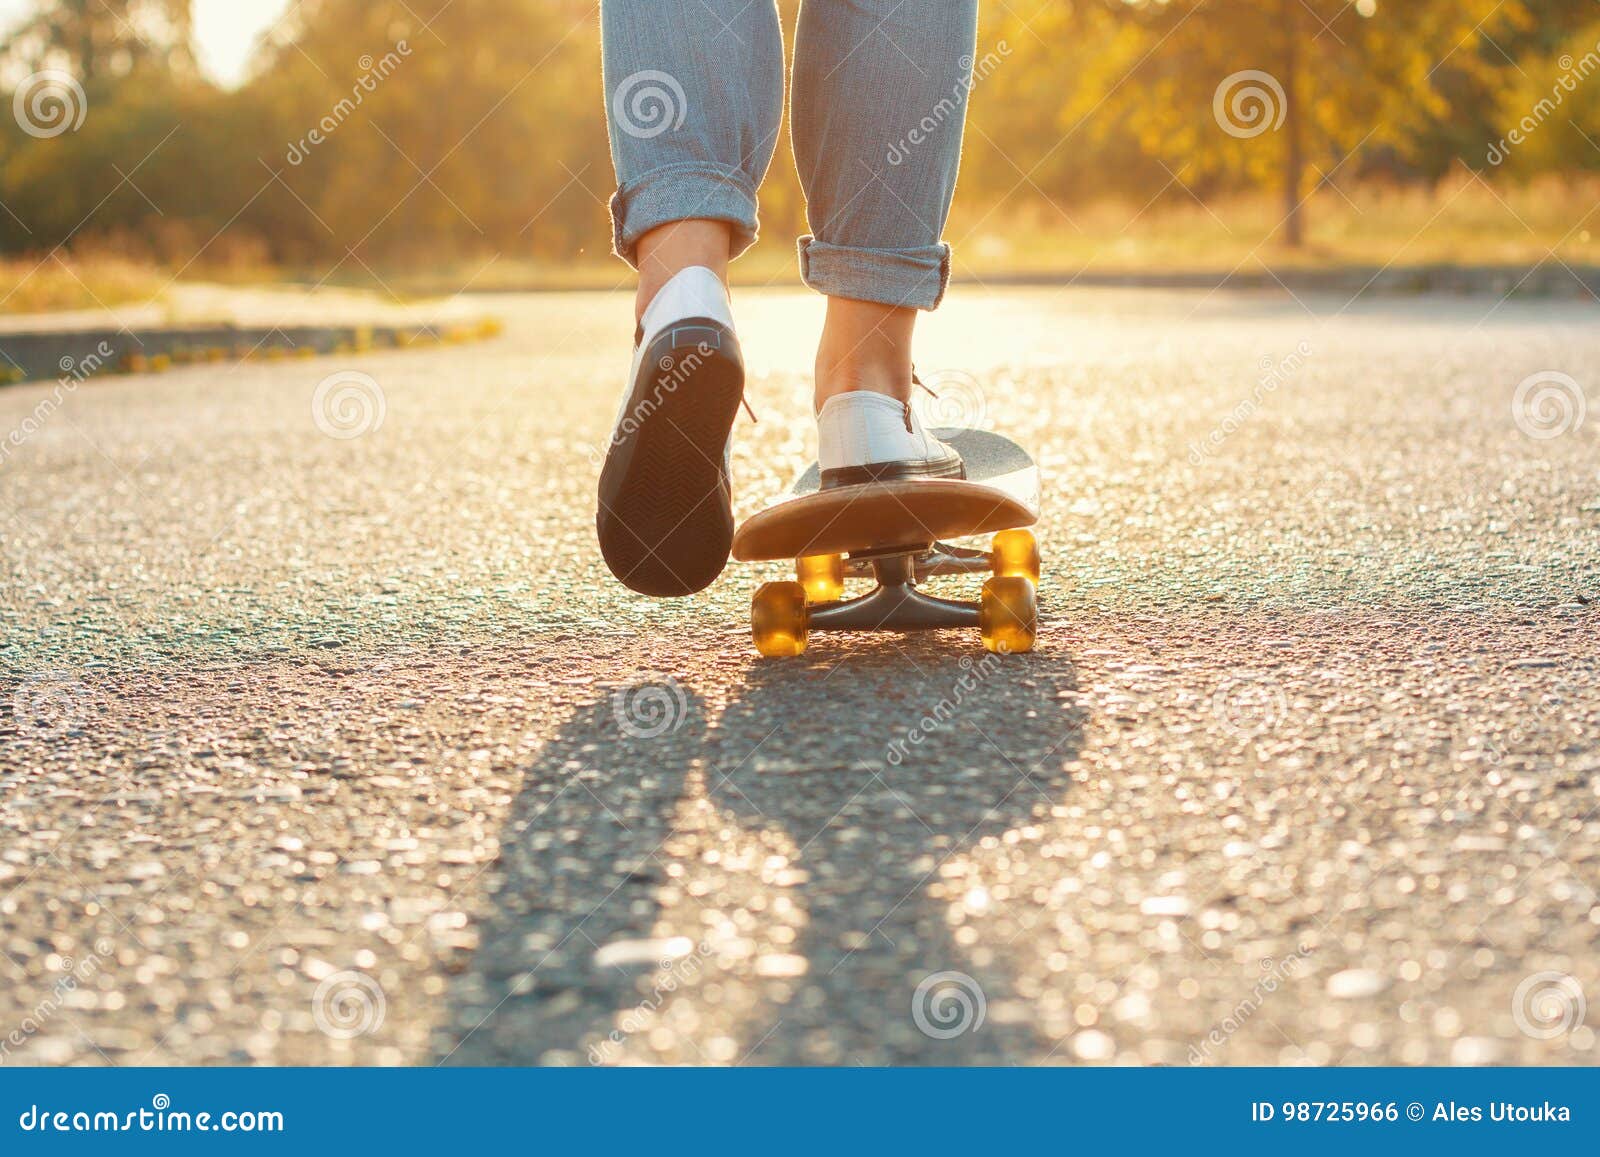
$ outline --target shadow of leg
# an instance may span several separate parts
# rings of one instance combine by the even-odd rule
[[[963,860],[982,841],[993,842],[1061,801],[1082,736],[1071,663],[1062,655],[958,657],[934,639],[918,638],[827,668],[814,662],[756,665],[709,736],[711,798],[745,825],[782,829],[794,847],[806,920],[802,946],[806,969],[765,1025],[747,1026],[750,1059],[762,1063],[996,1063],[1038,1056],[1040,1042],[1010,984],[1002,936],[1022,936],[1026,929],[988,920],[981,942],[964,918],[1006,901],[1006,895],[968,894],[962,886]],[[1020,896],[1013,924],[1034,908]]]
[[[453,1064],[579,1063],[605,1060],[605,1039],[617,1010],[637,1002],[638,977],[690,952],[693,946],[651,939],[664,872],[658,853],[673,824],[687,769],[702,755],[705,739],[704,711],[699,696],[669,676],[629,684],[577,711],[548,743],[527,775],[501,841],[501,859],[486,877],[490,915],[481,929],[481,945],[470,970],[454,984],[450,1015],[436,1050],[442,1062]]]

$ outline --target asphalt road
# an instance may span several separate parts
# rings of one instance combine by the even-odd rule
[[[492,299],[507,332],[482,345],[0,390],[0,623],[0,1059],[7,1063],[1595,1063],[1600,981],[1600,377],[1594,304],[1464,297],[1361,301],[1303,295],[963,288],[927,325],[918,362],[946,410],[1029,442],[1045,470],[1043,633],[1036,654],[986,661],[971,635],[820,637],[802,660],[759,661],[747,645],[749,593],[783,568],[733,568],[704,596],[651,603],[609,582],[592,539],[593,488],[627,356],[628,300],[603,294]],[[820,309],[798,293],[764,292],[738,299],[757,424],[740,419],[733,466],[747,512],[807,458],[807,372]]]

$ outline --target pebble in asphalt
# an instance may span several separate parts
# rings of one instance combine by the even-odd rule
[[[21,1063],[1595,1063],[1584,1001],[1600,997],[1600,717],[1594,600],[1600,595],[1600,454],[1568,380],[1599,404],[1600,327],[1579,302],[962,288],[925,326],[918,364],[941,392],[936,410],[1015,435],[1034,448],[1045,473],[1043,628],[1037,653],[987,662],[969,635],[820,637],[804,659],[762,663],[747,647],[748,595],[783,567],[735,567],[701,597],[652,603],[609,581],[592,542],[592,490],[626,358],[628,301],[605,294],[487,298],[506,335],[479,346],[221,368],[0,391],[0,524],[8,576],[0,592],[0,1019],[6,1060]],[[741,514],[777,492],[809,454],[805,375],[820,308],[802,294],[763,290],[738,298],[758,425],[740,421],[733,465]]]

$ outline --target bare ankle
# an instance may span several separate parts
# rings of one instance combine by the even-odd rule
[[[911,341],[917,310],[843,298],[829,297],[826,320],[815,363],[815,404],[818,409],[831,397],[851,391],[869,391],[908,401],[911,393]]]
[[[701,219],[688,219],[665,224],[642,235],[636,249],[639,278],[635,307],[636,321],[642,320],[645,310],[664,284],[685,268],[703,266],[712,270],[723,283],[727,284],[731,231],[726,222]]]

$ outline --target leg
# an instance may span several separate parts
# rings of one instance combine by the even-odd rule
[[[596,524],[602,554],[613,573],[634,591],[657,596],[688,595],[709,585],[726,565],[733,532],[728,453],[730,431],[743,394],[744,368],[726,291],[727,263],[755,239],[756,191],[770,161],[782,111],[782,44],[774,0],[603,0],[602,30],[610,141],[619,181],[612,208],[615,252],[639,270],[634,357],[623,404],[601,470]]]
[[[640,318],[656,292],[681,269],[703,265],[725,281],[727,262],[754,242],[757,229],[756,193],[773,155],[782,111],[782,42],[774,0],[605,0],[601,7],[604,75],[610,144],[619,187],[611,202],[615,253],[641,272],[636,312]]]
[[[916,310],[935,308],[948,278],[949,250],[940,238],[954,193],[976,35],[976,0],[805,0],[798,28],[792,86],[791,133],[813,234],[800,240],[801,270],[807,284],[829,296],[827,320],[817,359],[817,404],[842,392],[866,390],[905,400],[910,392],[911,340]]]

